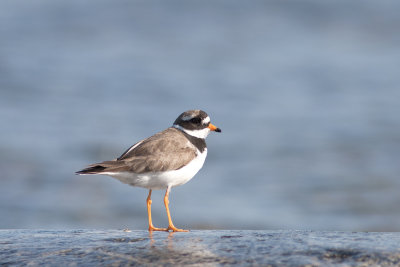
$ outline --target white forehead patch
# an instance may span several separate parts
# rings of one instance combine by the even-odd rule
[[[207,117],[202,120],[202,124],[204,124],[204,125],[209,123],[210,121],[210,119],[208,115]]]

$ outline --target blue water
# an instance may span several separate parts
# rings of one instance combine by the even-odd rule
[[[116,228],[145,229],[147,222],[145,201],[147,190],[130,187],[106,176],[75,176],[74,172],[91,163],[117,157],[133,143],[171,125],[177,116],[187,109],[200,108],[209,113],[213,123],[224,130],[221,134],[211,134],[207,139],[209,154],[203,169],[188,184],[173,189],[171,195],[171,211],[176,226],[186,228],[357,230],[382,231],[400,231],[400,21],[398,1],[251,1],[95,1],[7,0],[0,2],[0,228]],[[153,214],[156,227],[167,223],[162,201],[163,191],[153,193]]]

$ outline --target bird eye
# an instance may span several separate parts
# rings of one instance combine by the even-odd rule
[[[193,123],[197,124],[201,122],[201,119],[199,118],[192,118],[190,121]]]

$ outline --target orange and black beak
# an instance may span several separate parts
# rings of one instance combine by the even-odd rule
[[[221,129],[210,123],[208,127],[211,131],[220,132],[221,132]]]

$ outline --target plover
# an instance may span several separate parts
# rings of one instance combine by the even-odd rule
[[[210,118],[207,113],[201,110],[190,110],[181,114],[175,121],[171,127],[148,138],[140,141],[133,145],[128,149],[118,158],[110,161],[106,161],[89,165],[88,167],[75,173],[80,175],[95,174],[107,175],[117,179],[124,183],[134,186],[149,189],[147,200],[147,204],[149,231],[168,231],[179,232],[188,230],[179,229],[175,227],[172,221],[169,209],[169,194],[172,187],[184,184],[194,177],[197,172],[202,168],[207,154],[207,149],[205,139],[211,131],[221,132],[221,129],[210,123]],[[166,210],[169,224],[168,228],[157,228],[153,226],[151,214],[151,195],[152,191],[158,189],[166,189],[164,200]]]

